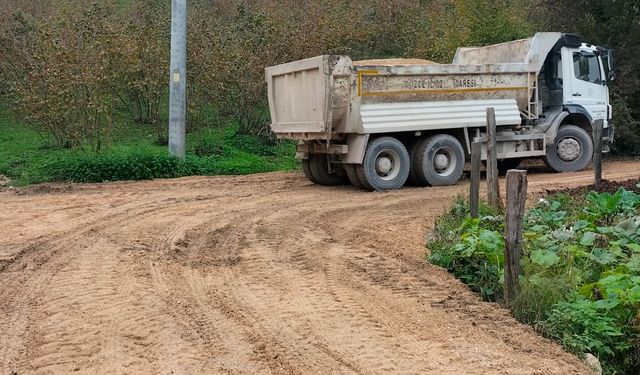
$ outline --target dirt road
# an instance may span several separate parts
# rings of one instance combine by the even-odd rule
[[[447,207],[455,195],[468,189],[464,182],[448,188],[411,188],[385,193],[367,193],[347,187],[328,188],[310,185],[299,173],[275,173],[249,176],[197,178],[115,184],[32,187],[21,191],[0,191],[0,374],[51,373],[123,374],[296,373],[571,374],[588,373],[577,359],[513,319],[498,306],[481,301],[445,271],[424,262],[424,238],[438,213]],[[590,183],[591,172],[567,174],[530,174],[530,190]],[[638,163],[618,162],[605,165],[605,178],[624,179],[640,176]]]

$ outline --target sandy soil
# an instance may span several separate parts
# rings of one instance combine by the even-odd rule
[[[515,320],[499,306],[483,302],[445,271],[424,262],[425,237],[435,218],[457,194],[467,192],[466,182],[447,188],[410,188],[384,193],[367,193],[348,187],[327,188],[311,185],[297,172],[234,177],[203,177],[130,183],[87,185],[43,185],[21,190],[0,190],[0,374],[51,373],[120,374],[299,373],[564,374],[588,374],[578,359]],[[576,174],[530,174],[530,190],[591,183],[591,171]],[[640,176],[638,162],[616,162],[605,165],[605,179],[624,179]]]

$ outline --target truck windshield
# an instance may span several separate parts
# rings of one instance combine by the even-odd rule
[[[595,54],[591,55],[584,55],[580,53],[573,53],[574,68],[574,72],[577,79],[597,84],[601,84],[602,80],[597,56]]]

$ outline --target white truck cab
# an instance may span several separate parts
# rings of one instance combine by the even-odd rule
[[[572,48],[566,47],[562,49],[562,60],[569,63],[562,63],[562,76],[564,77],[563,98],[565,104],[569,109],[573,106],[577,108],[583,108],[592,120],[604,120],[604,129],[608,128],[611,120],[611,107],[609,103],[609,90],[607,85],[608,79],[608,71],[604,68],[609,66],[607,60],[611,57],[610,53],[603,54],[603,50],[583,42],[579,48]]]

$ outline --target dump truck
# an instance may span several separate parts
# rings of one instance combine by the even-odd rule
[[[540,32],[529,38],[489,46],[458,48],[451,64],[394,60],[371,60],[361,63],[352,61],[348,56],[325,55],[265,68],[272,130],[279,138],[297,141],[297,158],[301,159],[305,174],[311,182],[323,185],[335,185],[349,181],[357,187],[372,190],[398,189],[408,181],[418,185],[453,185],[460,179],[465,163],[470,157],[472,142],[486,140],[486,108],[493,108],[497,127],[496,146],[499,170],[516,168],[523,159],[542,158],[549,167],[558,172],[583,170],[590,162],[594,151],[593,129],[601,123],[604,149],[613,141],[614,133],[608,86],[614,79],[613,55],[611,50],[585,43],[579,35],[554,32]]]

